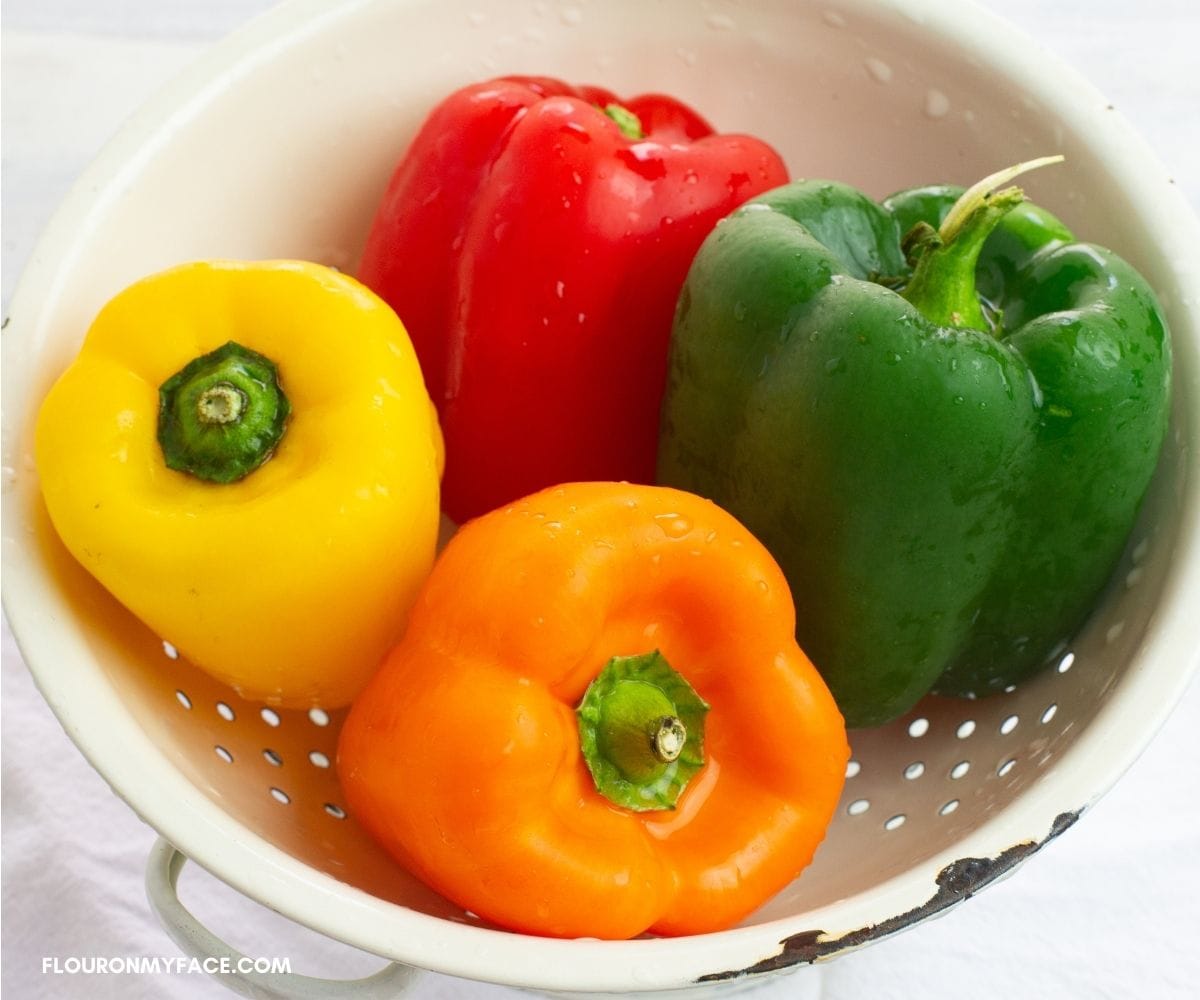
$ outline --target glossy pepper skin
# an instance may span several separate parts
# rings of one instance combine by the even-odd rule
[[[432,565],[438,528],[439,431],[414,353],[394,312],[358,282],[318,265],[293,261],[205,261],[182,265],[141,280],[120,293],[100,311],[75,359],[52,388],[40,409],[36,431],[36,461],[49,516],[66,547],[115,597],[191,661],[248,697],[287,707],[349,703],[396,639],[420,584]],[[232,341],[273,360],[290,408],[282,436],[263,462],[236,481],[215,482],[169,466],[155,433],[164,418],[161,388],[190,363]]]
[[[457,523],[551,484],[586,479],[650,482],[654,475],[658,420],[673,306],[693,254],[716,221],[751,196],[787,181],[786,168],[771,147],[750,136],[717,134],[696,112],[670,97],[650,95],[623,102],[625,130],[639,121],[643,138],[632,138],[601,109],[618,101],[608,90],[525,76],[473,84],[452,94],[433,110],[400,162],[377,209],[358,275],[396,309],[410,332],[443,425],[447,454],[442,506]]]
[[[342,731],[337,765],[351,814],[409,869],[456,903],[506,928],[542,935],[627,938],[648,930],[662,934],[700,933],[732,925],[792,880],[813,856],[837,803],[848,755],[844,724],[824,683],[795,643],[793,605],[781,572],[760,544],[728,514],[698,497],[660,487],[594,483],[551,488],[468,523],[445,548],[419,599],[405,637],[354,705]],[[708,704],[703,763],[672,808],[632,811],[603,796],[585,764],[576,707],[607,660],[658,650]]]
[[[1167,421],[1171,358],[1168,331],[1153,292],[1130,265],[1105,249],[1077,241],[1059,220],[1025,201],[1000,213],[974,264],[960,268],[954,282],[927,281],[920,292],[901,242],[917,221],[940,227],[962,190],[943,186],[903,192],[880,204],[842,184],[804,180],[772,192],[737,211],[701,248],[683,291],[674,330],[659,469],[661,481],[709,496],[740,518],[780,560],[797,600],[799,641],[824,673],[851,727],[881,724],[907,711],[926,691],[976,696],[1003,689],[1046,665],[1083,622],[1116,564],[1155,466]],[[999,318],[994,327],[980,311],[979,294]],[[950,310],[938,299],[959,296]],[[921,246],[910,248],[920,269]]]

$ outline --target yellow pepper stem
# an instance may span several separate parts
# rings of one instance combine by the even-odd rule
[[[159,395],[158,440],[168,467],[210,482],[231,483],[244,478],[270,458],[283,435],[291,408],[279,382],[276,366],[268,358],[231,341],[213,351],[195,359],[161,385]]]
[[[236,423],[240,418],[246,403],[245,395],[233,383],[221,382],[206,390],[201,394],[197,402],[197,416],[204,425]]]

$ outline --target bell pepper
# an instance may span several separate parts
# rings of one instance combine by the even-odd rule
[[[443,508],[457,523],[551,484],[582,479],[652,481],[673,306],[692,256],[713,225],[742,201],[788,180],[785,166],[769,145],[745,135],[718,135],[696,112],[670,97],[651,95],[620,103],[606,89],[520,76],[460,88],[433,110],[395,170],[370,228],[358,275],[398,311],[413,340],[445,433],[447,461],[443,490]]]
[[[902,191],[879,205],[847,185],[811,179],[780,188],[740,208],[701,248],[683,289],[672,345],[659,471],[661,481],[711,497],[755,531],[781,563],[797,599],[799,640],[822,671],[852,728],[881,724],[907,711],[928,691],[977,697],[1006,689],[1051,662],[1081,625],[1115,567],[1156,464],[1168,417],[1171,353],[1167,325],[1152,290],[1132,266],[1108,250],[1078,241],[1061,221],[1025,200],[1018,187],[994,190],[1029,165],[1019,165],[964,191],[949,186]]]
[[[192,262],[143,279],[118,294],[99,312],[74,360],[50,390],[39,411],[35,447],[42,492],[53,525],[68,549],[119,601],[191,661],[249,698],[287,707],[349,703],[398,637],[408,608],[433,561],[438,529],[439,431],[414,353],[394,312],[358,282],[318,265],[292,261],[260,262]]]
[[[443,895],[494,924],[537,935],[627,938],[648,930],[662,934],[700,933],[732,925],[792,880],[810,861],[837,804],[849,754],[843,722],[827,689],[795,642],[793,605],[783,575],[761,545],[730,516],[706,500],[661,487],[591,482],[546,490],[467,523],[443,551],[419,598],[403,639],[354,705],[340,734],[338,769],[350,813],[396,858]]]

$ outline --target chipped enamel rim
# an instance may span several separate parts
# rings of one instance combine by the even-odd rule
[[[665,989],[765,972],[826,958],[896,932],[971,895],[1009,871],[1069,825],[1132,763],[1176,703],[1200,657],[1194,642],[1194,610],[1200,599],[1200,495],[1194,475],[1187,481],[1177,551],[1193,554],[1177,561],[1166,583],[1154,631],[1116,698],[1043,779],[1022,794],[1019,808],[1006,809],[958,843],[955,850],[847,900],[797,917],[696,937],[615,942],[549,940],[453,923],[390,904],[310,868],[239,823],[194,788],[135,723],[101,671],[54,671],[50,664],[89,659],[88,643],[72,622],[28,534],[29,498],[10,496],[4,510],[5,605],[19,644],[49,705],[90,762],[146,821],[185,853],[236,889],[311,928],[376,954],[443,973],[542,990],[631,991]],[[9,413],[23,416],[30,410],[19,359],[40,347],[39,307],[63,294],[79,261],[72,247],[95,213],[109,209],[105,194],[145,146],[166,141],[182,110],[200,108],[224,78],[372,5],[366,0],[331,7],[322,0],[293,0],[252,22],[198,62],[129,123],[78,183],[47,230],[13,299],[11,327],[5,337],[4,400]],[[1139,225],[1162,236],[1162,258],[1179,264],[1157,275],[1160,284],[1180,286],[1186,273],[1200,274],[1200,230],[1187,203],[1174,188],[1145,181],[1166,175],[1137,135],[1117,115],[1100,111],[1104,102],[1089,84],[989,12],[949,0],[908,0],[903,9],[930,33],[1020,84],[1046,108],[1090,128],[1092,148],[1103,153],[1107,171],[1140,208]],[[1199,386],[1195,318],[1176,325],[1177,393],[1193,401],[1182,429],[1191,441],[1200,441]],[[21,469],[23,420],[5,420],[4,463]],[[846,9],[874,10],[865,0]]]

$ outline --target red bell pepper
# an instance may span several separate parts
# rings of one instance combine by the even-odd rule
[[[496,79],[459,89],[433,110],[393,174],[370,230],[358,277],[396,309],[411,336],[442,423],[447,450],[442,508],[459,522],[549,485],[578,480],[653,482],[669,337],[676,300],[695,251],[717,222],[748,198],[786,182],[787,170],[777,153],[756,137],[717,134],[696,112],[671,97],[648,95],[621,102],[606,90],[542,78]]]

